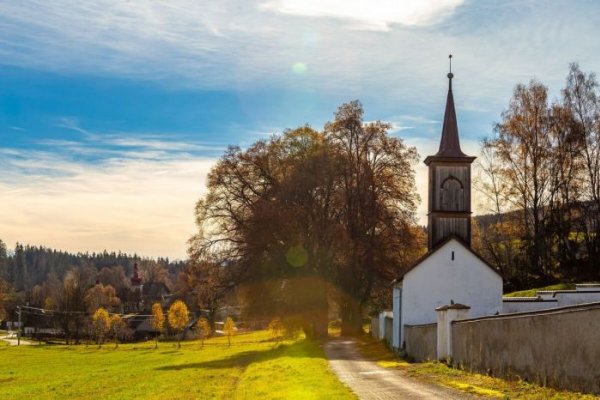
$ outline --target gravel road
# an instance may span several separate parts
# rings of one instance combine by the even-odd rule
[[[408,376],[403,371],[383,368],[371,361],[365,360],[356,349],[356,340],[347,338],[340,338],[329,341],[324,348],[331,369],[339,378],[343,382],[363,400],[406,399],[471,399],[475,398],[467,394],[424,382]]]

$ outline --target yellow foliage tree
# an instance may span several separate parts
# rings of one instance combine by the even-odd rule
[[[123,335],[126,328],[126,324],[118,314],[114,314],[110,319],[110,327],[111,333],[115,341],[115,347],[117,349],[119,340]]]
[[[94,331],[96,335],[98,346],[100,348],[102,344],[104,338],[106,334],[109,330],[111,325],[111,321],[110,317],[108,313],[104,308],[100,307],[96,311],[93,315],[92,319]]]
[[[231,343],[231,338],[235,333],[235,324],[233,320],[229,317],[228,316],[225,322],[223,330],[224,334],[228,337],[228,344],[230,347]]]
[[[168,320],[169,324],[175,331],[181,333],[178,337],[178,348],[180,348],[180,343],[183,332],[189,321],[189,315],[188,309],[185,303],[180,300],[178,300],[173,303],[169,309],[168,314]]]
[[[197,324],[201,340],[201,345],[203,348],[204,341],[211,333],[211,329],[209,321],[205,318],[203,317],[199,319]]]
[[[165,316],[162,310],[160,303],[155,303],[152,307],[152,317],[153,315],[152,324],[153,328],[159,331],[160,335],[164,330]],[[158,334],[155,337],[155,349],[158,348]]]

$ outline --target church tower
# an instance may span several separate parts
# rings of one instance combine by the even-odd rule
[[[452,90],[452,83],[453,75],[450,67],[448,92],[440,145],[437,154],[428,157],[423,161],[429,168],[428,231],[428,249],[432,250],[435,246],[450,236],[458,236],[470,246],[471,242],[471,165],[476,157],[466,156],[460,148],[458,129]]]

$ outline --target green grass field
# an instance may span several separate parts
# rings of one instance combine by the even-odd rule
[[[527,290],[517,291],[510,293],[505,294],[502,296],[509,297],[536,297],[537,291],[544,290],[571,290],[575,289],[575,283],[563,283],[561,284],[557,284],[544,287],[529,289]]]
[[[185,342],[179,351],[173,343],[161,343],[156,351],[153,342],[121,345],[115,350],[113,344],[106,344],[101,350],[94,346],[62,346],[34,345],[17,347],[0,346],[0,389],[3,398],[18,399],[131,399],[135,398],[168,400],[173,399],[355,399],[357,398],[329,371],[320,343],[305,340],[273,342],[266,331],[235,336],[229,348],[224,337],[208,339],[202,349],[199,342]]]

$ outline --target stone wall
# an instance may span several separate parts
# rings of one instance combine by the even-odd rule
[[[408,356],[418,362],[436,359],[437,343],[437,323],[418,325],[409,326],[407,325],[404,327],[406,340],[406,349]]]
[[[452,322],[452,353],[453,363],[467,369],[504,377],[519,377],[528,381],[557,388],[600,394],[600,303],[527,313],[503,315]]]

